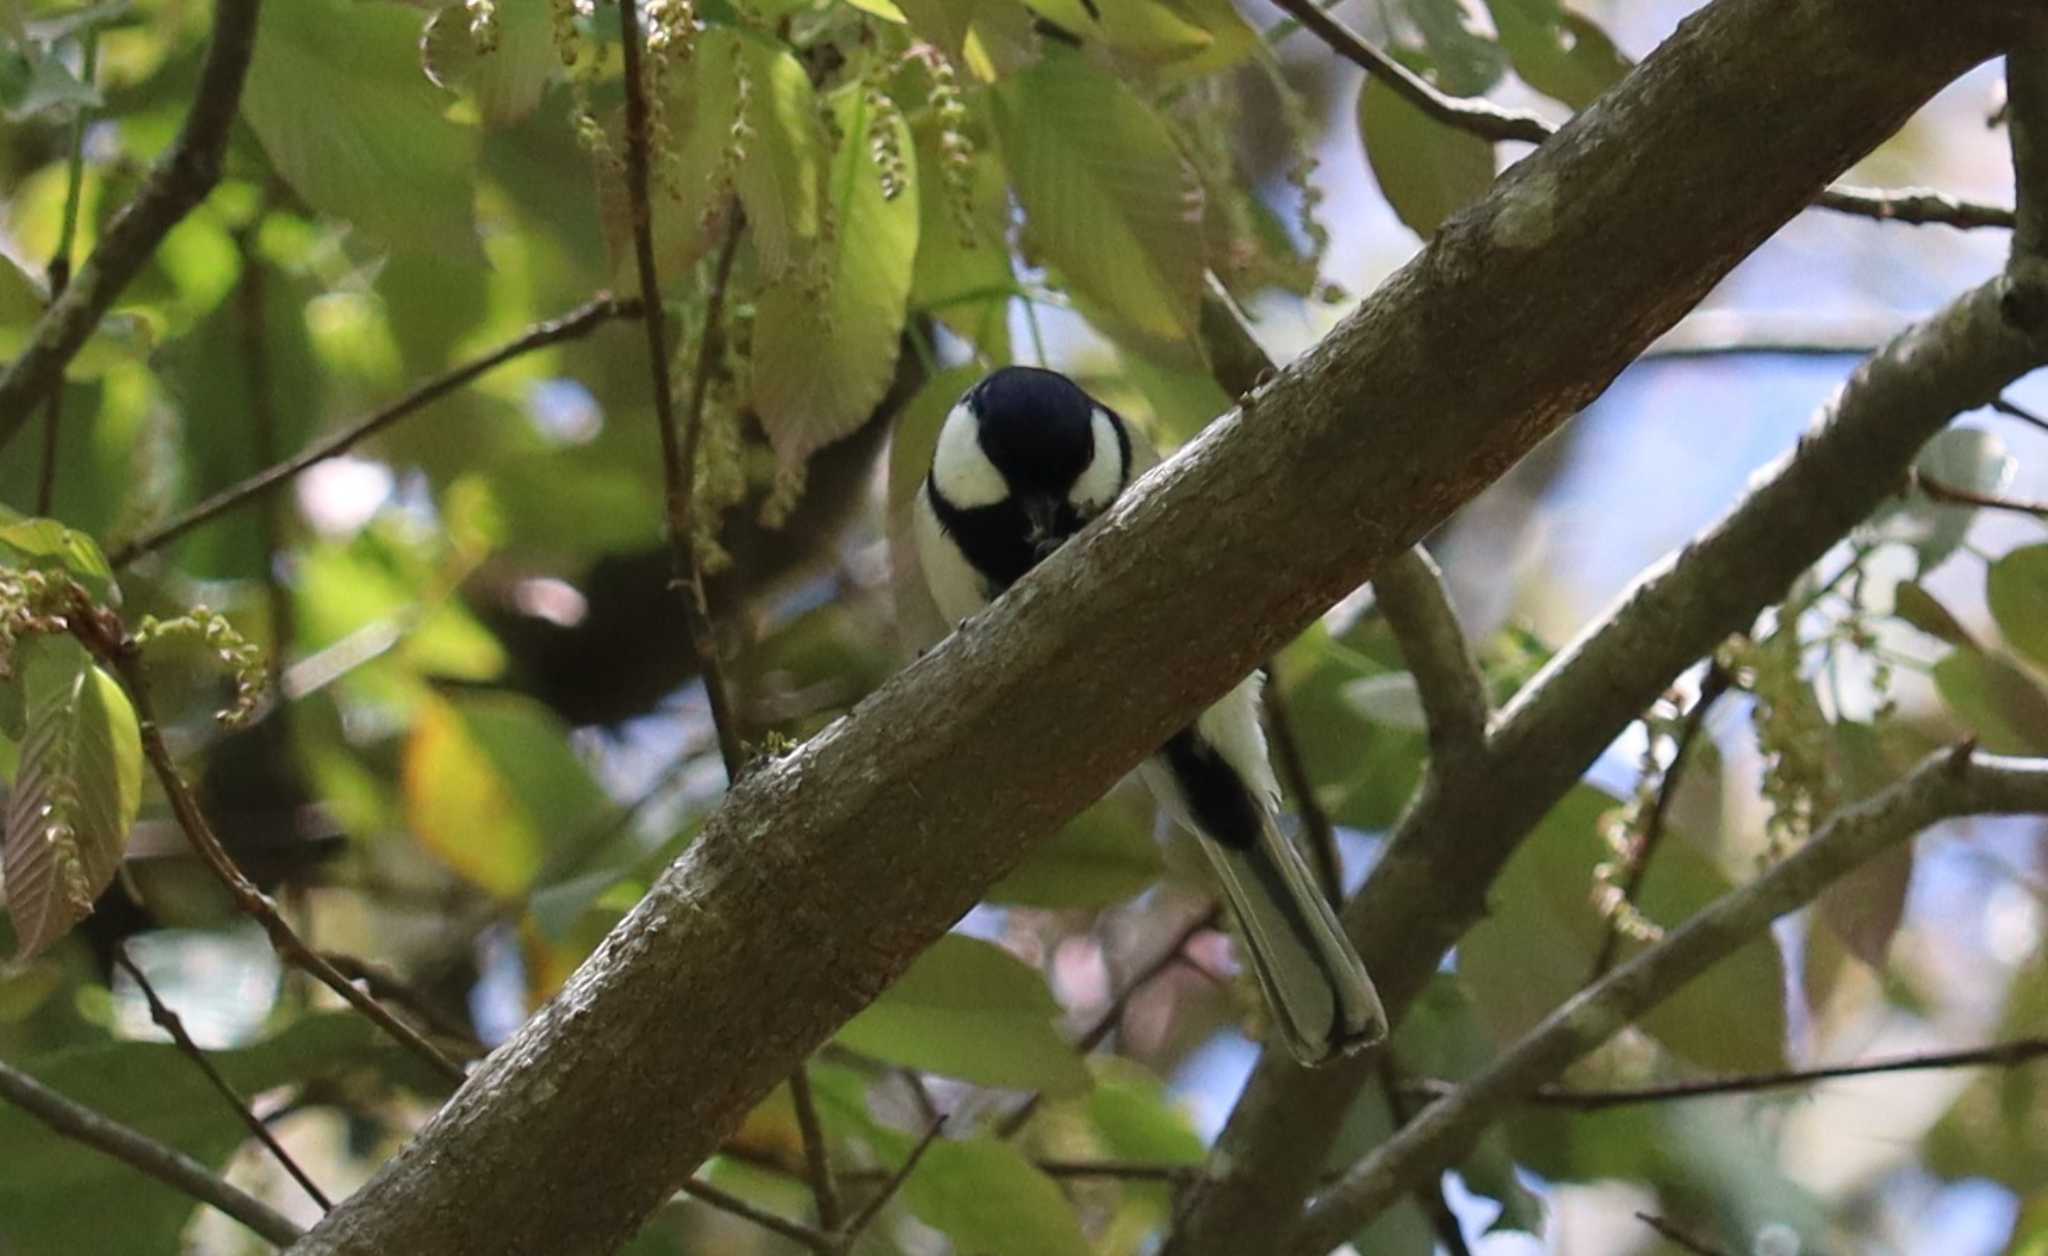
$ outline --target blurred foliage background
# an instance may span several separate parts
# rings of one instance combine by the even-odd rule
[[[175,228],[67,373],[56,418],[39,417],[0,457],[0,555],[12,571],[69,572],[155,633],[144,662],[165,735],[228,846],[317,948],[353,958],[451,1053],[495,1044],[557,988],[715,806],[725,779],[671,575],[643,329],[609,307],[267,492],[167,536],[180,512],[605,292],[634,296],[617,9],[569,0],[271,0],[218,189]],[[655,111],[655,235],[680,391],[708,361],[694,526],[745,743],[768,754],[836,719],[938,632],[893,534],[947,408],[982,371],[1012,361],[1060,367],[1171,449],[1228,408],[1198,337],[1205,271],[1246,306],[1278,360],[1304,348],[1518,154],[1437,124],[1255,0],[643,0]],[[1842,543],[1782,607],[1653,708],[1522,847],[1477,928],[1396,1036],[1383,1089],[1354,1113],[1341,1154],[1354,1157],[1412,1109],[1416,1084],[1465,1077],[1585,982],[1615,935],[1625,956],[1959,734],[2001,751],[2048,753],[2048,547],[2038,520],[1909,497]],[[861,1252],[1147,1252],[1250,1067],[1260,1012],[1199,874],[1139,791],[1121,788],[1044,845],[812,1066],[831,1152],[856,1197],[905,1161],[934,1110],[952,1118],[861,1244]],[[130,703],[80,649],[31,636],[0,696],[10,834],[51,803],[113,881],[69,911],[11,864],[0,986],[0,1057],[198,1157],[304,1220],[318,1212],[153,1024],[124,952],[330,1195],[360,1183],[435,1107],[446,1085],[279,960],[196,860],[139,757]],[[2038,1067],[1906,1075],[1603,1113],[1519,1109],[1445,1183],[1448,1213],[1403,1204],[1355,1241],[1368,1253],[1659,1251],[1634,1211],[1658,1212],[1734,1251],[2034,1252],[2048,1237],[2048,1076]],[[1504,699],[1643,566],[1725,508],[1879,338],[2000,266],[2003,236],[1806,215],[1731,277],[1677,337],[1434,539],[1496,699]],[[2034,823],[1946,825],[1719,966],[1568,1078],[1582,1088],[1779,1068],[2042,1032],[2048,849]],[[19,352],[51,292],[53,259],[83,257],[179,128],[199,74],[210,9],[191,0],[0,5],[0,358]],[[1424,770],[1422,711],[1389,630],[1361,590],[1273,660],[1306,791],[1355,886]],[[1595,99],[1692,6],[1668,2],[1342,0],[1339,16],[1441,90],[1564,116]],[[15,1253],[245,1251],[253,1239],[190,1201],[0,1109],[0,1245]],[[1857,173],[2010,203],[1995,72],[1965,77]],[[1941,436],[1922,459],[1928,477],[1979,493],[2048,498],[2039,385]],[[808,1208],[799,1127],[786,1090],[758,1109],[705,1180],[792,1216]],[[790,1250],[788,1240],[681,1197],[649,1223],[634,1252]],[[1612,894],[1681,745],[1687,760],[1662,843],[1630,907]],[[271,696],[236,730],[214,715],[265,679]]]

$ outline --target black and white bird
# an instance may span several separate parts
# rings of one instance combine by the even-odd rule
[[[1197,836],[1235,914],[1251,964],[1290,1053],[1303,1064],[1316,1065],[1383,1038],[1386,1021],[1376,990],[1299,852],[1279,830],[1275,816],[1281,800],[1258,715],[1261,675],[1253,673],[1166,743],[1141,769],[1142,778],[1172,816]],[[1117,415],[1059,372],[1010,366],[986,376],[953,407],[942,426],[930,468],[915,502],[913,528],[921,568],[939,612],[952,624],[972,616],[1109,506],[1135,476],[1134,434]]]

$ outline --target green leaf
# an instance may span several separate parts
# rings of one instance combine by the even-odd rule
[[[1602,28],[1580,14],[1564,11],[1555,0],[1487,0],[1500,38],[1518,75],[1534,89],[1580,110],[1588,105],[1627,73],[1633,63],[1617,50]]]
[[[32,1117],[10,1106],[0,1106],[0,1146],[8,1150],[8,1172],[0,1177],[0,1228],[11,1256],[73,1256],[87,1252],[155,1253],[185,1250],[179,1237],[197,1204],[190,1196],[161,1184],[91,1147],[57,1136]],[[45,1084],[217,1170],[248,1137],[245,1125],[200,1072],[169,1043],[118,1042],[47,1053],[18,1064]],[[240,1049],[208,1052],[208,1059],[240,1094],[253,1095],[285,1085],[330,1076],[383,1055],[373,1026],[353,1012],[308,1016],[268,1041]]]
[[[2048,695],[2032,677],[2004,657],[1975,649],[1957,649],[1935,664],[1932,675],[1937,691],[1951,711],[1994,753],[2017,754],[2048,753]]]
[[[475,158],[474,134],[443,118],[445,100],[419,70],[420,23],[416,12],[400,6],[332,0],[297,0],[263,8],[241,107],[278,174],[312,206],[353,224],[389,248],[423,250],[482,261],[472,213]]]
[[[1918,581],[1905,581],[1896,586],[1894,593],[1894,612],[1901,619],[1921,631],[1957,646],[1974,649],[1977,644],[1957,618]]]
[[[1989,608],[2007,643],[2019,654],[2037,665],[2048,666],[2048,545],[2034,545],[2010,551],[1991,565],[1987,574],[1986,591]]]
[[[431,81],[449,91],[465,91],[473,95],[481,118],[488,127],[507,127],[526,117],[537,107],[560,60],[553,41],[552,25],[546,0],[496,0],[497,43],[490,51],[479,51],[466,6],[458,1],[441,7],[429,20],[419,42],[420,64]]]
[[[1432,120],[1386,85],[1380,75],[1368,76],[1358,99],[1359,126],[1369,163],[1388,202],[1402,222],[1426,241],[1450,215],[1483,196],[1495,175],[1492,145],[1487,141]]]
[[[1500,45],[1471,28],[1461,0],[1397,0],[1397,7],[1408,18],[1422,38],[1435,86],[1454,96],[1480,95],[1496,84],[1504,73],[1507,59]]]
[[[1025,211],[1030,241],[1107,334],[1164,361],[1188,362],[1197,336],[1202,266],[1201,192],[1165,124],[1135,92],[1066,49],[1054,48],[1032,69],[999,83],[993,96],[993,119],[1018,199]]]
[[[906,1203],[921,1220],[953,1238],[956,1251],[1041,1256],[1088,1256],[1093,1250],[1082,1233],[1078,1217],[1057,1184],[1038,1169],[1015,1146],[991,1137],[959,1142],[944,1140],[933,1143],[902,1189]]]
[[[879,999],[840,1030],[838,1038],[846,1047],[890,1062],[990,1086],[1040,1090],[1056,1096],[1079,1093],[1090,1085],[1089,1071],[1054,1026],[1060,1011],[1039,972],[994,944],[950,933],[914,961],[907,972]]]
[[[2048,1178],[2048,1077],[2038,1063],[2030,1067],[1985,1069],[1979,1073],[1925,1137],[1921,1156],[1927,1168],[1943,1179],[1985,1178],[2017,1191],[2037,1191]],[[2048,965],[2037,951],[2031,961],[2018,965],[2007,991],[1998,1031],[1983,1035],[1988,1042],[2038,1035],[2048,1020]]]
[[[1160,1079],[1128,1061],[1105,1059],[1099,1064],[1102,1072],[1086,1101],[1086,1111],[1112,1157],[1133,1162],[1193,1167],[1203,1162],[1207,1150],[1187,1111],[1177,1105]]]
[[[1100,907],[1125,901],[1158,880],[1165,865],[1151,834],[1151,808],[1135,806],[1129,799],[1112,796],[1095,804],[1038,847],[1016,868],[987,892],[986,901],[1046,908],[1077,908]]]
[[[1459,973],[1498,1040],[1513,1042],[1585,983],[1608,927],[1593,901],[1595,865],[1614,856],[1598,833],[1599,821],[1617,802],[1597,788],[1581,784],[1562,801],[1520,847],[1489,894],[1490,913],[1460,944]],[[1752,1073],[1783,1067],[1786,1027],[1783,962],[1773,938],[1765,933],[1679,990],[1643,1019],[1642,1028],[1681,1056],[1706,1069]],[[1671,929],[1732,889],[1727,879],[1677,833],[1668,833],[1656,852],[1637,897],[1637,906],[1651,921]],[[1624,961],[1646,944],[1626,941],[1617,955]]]
[[[32,42],[9,48],[0,48],[0,115],[12,122],[22,122],[38,114],[52,111],[97,108],[103,103],[98,92],[92,85],[81,82],[52,50]]]
[[[112,882],[140,802],[141,749],[135,713],[116,681],[91,662],[81,647],[67,638],[37,638],[23,649],[27,726],[13,787],[6,801],[4,842],[0,842],[0,872],[4,872],[8,906],[23,957],[34,956],[89,914],[97,897]]]
[[[1007,243],[1009,192],[1000,163],[988,151],[976,151],[964,175],[969,203],[968,221],[962,222],[953,201],[959,195],[949,184],[938,122],[928,115],[915,129],[920,177],[918,248],[909,297],[911,308],[931,313],[953,331],[971,341],[990,362],[1001,364],[1010,360],[1008,313],[1017,286]]]
[[[1320,623],[1314,624],[1284,654],[1276,676],[1283,687],[1309,781],[1318,799],[1338,824],[1361,829],[1380,829],[1391,824],[1420,781],[1426,754],[1426,736],[1369,720],[1345,694],[1348,686],[1368,677],[1399,674],[1391,632],[1377,619],[1358,626],[1339,640]]]
[[[856,84],[835,94],[830,104],[844,137],[832,163],[830,184],[837,226],[823,299],[802,276],[785,275],[760,296],[754,328],[753,401],[780,461],[799,466],[812,452],[861,426],[887,391],[895,373],[919,237],[918,184],[909,131],[897,109],[878,114],[868,91]],[[901,168],[886,173],[873,157],[878,148],[897,154]]]
[[[819,122],[820,106],[808,76],[794,56],[778,42],[714,27],[704,33],[695,59],[703,75],[742,75],[747,86],[747,121],[754,132],[735,176],[735,188],[747,215],[748,233],[761,257],[765,275],[771,282],[807,270],[822,230],[827,154]],[[737,81],[732,88],[705,87],[705,99],[740,99]],[[695,172],[683,170],[683,179],[696,177]],[[911,248],[915,241],[913,202]],[[834,190],[844,190],[835,178]]]
[[[1875,540],[1907,545],[1916,551],[1920,576],[1934,570],[1959,548],[1976,516],[1977,507],[1936,501],[1919,492],[1898,496],[1874,514],[1866,529]],[[1999,495],[2009,486],[2018,465],[1996,433],[1972,427],[1953,427],[1935,435],[1921,451],[1915,461],[1915,473],[1949,487],[1985,495]]]
[[[29,518],[0,525],[0,564],[42,571],[63,571],[87,591],[96,601],[118,605],[119,601],[110,566],[94,539],[51,519]]]
[[[1099,39],[1106,47],[1139,61],[1160,64],[1177,62],[1205,52],[1216,41],[1214,36],[1170,7],[1152,0],[1111,0],[1107,3],[1079,0],[1024,0],[1025,4],[1049,22],[1078,37]]]
[[[560,719],[533,700],[511,693],[468,694],[454,701],[430,697],[419,705],[405,750],[403,779],[408,821],[423,843],[459,874],[498,896],[510,897],[527,890],[541,867],[546,850],[572,839],[606,810],[608,800],[570,747]]]

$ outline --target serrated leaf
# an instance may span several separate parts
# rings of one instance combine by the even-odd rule
[[[278,174],[314,208],[348,221],[390,248],[425,250],[482,261],[472,213],[475,158],[474,134],[442,117],[445,100],[419,70],[420,22],[417,13],[398,6],[329,0],[295,0],[263,8],[240,108]]]
[[[990,1086],[1041,1090],[1056,1096],[1081,1092],[1091,1083],[1088,1071],[1054,1026],[1060,1010],[1037,970],[990,943],[950,933],[917,958],[895,985],[840,1030],[838,1040],[850,1048],[890,1062]]]
[[[2007,644],[2020,655],[2038,665],[2048,667],[2048,545],[2033,545],[2009,551],[1990,566],[1986,580],[1986,594],[1989,608]]]
[[[1974,649],[1957,649],[1935,664],[1931,674],[1937,690],[1949,709],[1976,734],[1986,749],[2005,754],[2048,753],[2048,692],[2012,662],[1998,655]]]
[[[792,274],[772,283],[759,299],[754,332],[753,402],[781,463],[799,466],[812,452],[861,426],[887,391],[895,373],[919,236],[917,169],[908,128],[896,110],[878,115],[866,90],[856,84],[836,94],[831,104],[844,137],[832,163],[830,184],[837,227],[822,301],[807,278]],[[892,149],[901,162],[892,196],[873,157],[878,145]]]
[[[87,1252],[153,1253],[186,1250],[179,1237],[198,1204],[187,1194],[159,1183],[91,1146],[59,1137],[23,1111],[0,1104],[0,1147],[8,1148],[8,1172],[0,1177],[0,1210],[10,1256],[73,1256]],[[176,1046],[161,1042],[118,1042],[49,1052],[16,1063],[45,1084],[217,1170],[249,1136],[242,1120]],[[306,1017],[274,1037],[253,1046],[207,1053],[209,1061],[242,1095],[253,1095],[293,1083],[333,1076],[351,1067],[388,1061],[394,1051],[380,1045],[376,1028],[359,1015],[337,1012]]]
[[[1583,985],[1609,926],[1593,900],[1595,865],[1614,856],[1598,834],[1598,822],[1617,800],[1583,784],[1570,792],[1519,848],[1489,895],[1490,914],[1460,942],[1460,976],[1499,1041],[1514,1041]],[[1643,1028],[1679,1055],[1704,1068],[1734,1072],[1783,1068],[1786,1025],[1783,963],[1774,939],[1765,933],[1670,996],[1640,1022]],[[1660,844],[1638,893],[1637,906],[1652,922],[1672,929],[1732,888],[1728,879],[1674,832]],[[1624,961],[1646,944],[1626,941],[1619,954]]]
[[[731,73],[745,78],[748,121],[753,133],[733,183],[747,215],[749,233],[762,260],[766,277],[773,281],[805,270],[820,236],[829,157],[819,123],[819,103],[807,73],[793,55],[778,42],[714,27],[703,34],[695,60],[704,74]],[[735,85],[729,99],[740,99]]]
[[[1976,643],[1958,619],[1917,581],[1905,581],[1896,586],[1894,593],[1894,612],[1898,617],[1922,632],[1961,647],[1976,648]]]
[[[1387,201],[1404,224],[1426,241],[1451,214],[1482,197],[1494,179],[1494,155],[1490,142],[1432,120],[1398,94],[1377,75],[1367,76],[1358,101],[1359,126],[1368,161]]]
[[[466,879],[503,898],[527,890],[552,844],[571,838],[605,809],[605,796],[567,743],[567,730],[553,714],[530,699],[510,694],[475,694],[453,701],[429,697],[419,705],[404,753],[403,782],[408,822],[425,846]]]
[[[473,95],[482,121],[489,127],[511,126],[526,117],[538,105],[560,60],[553,41],[552,24],[545,0],[495,0],[497,39],[490,51],[479,51],[466,4],[449,2],[432,15],[420,37],[419,52],[422,69],[437,86]]]
[[[1586,107],[1628,72],[1632,65],[1597,24],[1577,13],[1564,11],[1555,0],[1487,0],[1497,31],[1518,75],[1534,89],[1578,109]]]
[[[1101,330],[1163,361],[1188,361],[1198,328],[1202,257],[1200,185],[1178,152],[1167,126],[1136,93],[1065,48],[1054,48],[1033,68],[999,83],[993,95],[993,120],[1017,196],[1025,211],[1030,241],[1065,284],[1102,322]]]
[[[1008,242],[1009,192],[999,161],[987,150],[976,151],[965,174],[970,211],[963,225],[952,201],[959,194],[948,185],[937,119],[928,117],[915,127],[920,178],[918,247],[909,298],[911,308],[933,314],[951,330],[972,342],[989,362],[1000,364],[1010,361],[1008,315],[1016,283]]]
[[[27,725],[13,787],[6,801],[4,841],[0,841],[0,873],[4,873],[8,907],[23,958],[34,956],[91,913],[95,900],[113,879],[140,802],[141,748],[134,711],[116,681],[92,663],[78,644],[64,638],[40,638],[23,650]]]
[[[1020,865],[986,892],[986,901],[1046,908],[1089,908],[1123,902],[1157,881],[1163,870],[1163,860],[1149,828],[1149,809],[1134,808],[1126,799],[1110,797],[1095,804],[1034,850]]]
[[[52,519],[28,518],[0,526],[0,564],[44,571],[63,571],[87,591],[95,600],[118,605],[111,567],[95,540]]]
[[[990,1137],[958,1142],[942,1140],[933,1144],[903,1187],[904,1200],[919,1219],[952,1237],[957,1251],[1006,1256],[1088,1256],[1093,1250],[1083,1235],[1077,1215],[1056,1182],[1039,1170],[1013,1145]]]

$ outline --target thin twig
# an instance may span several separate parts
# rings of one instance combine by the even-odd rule
[[[1984,494],[1950,485],[1916,470],[1910,474],[1910,481],[1926,496],[1936,501],[2023,514],[2048,521],[2048,503],[2030,502]]]
[[[317,463],[333,457],[499,365],[543,347],[580,337],[611,320],[639,317],[640,302],[601,295],[561,317],[533,325],[515,339],[493,351],[422,383],[389,405],[308,446],[305,450],[209,497],[169,522],[114,550],[109,560],[118,567],[157,549],[210,519],[282,484]]]
[[[1201,933],[1213,929],[1221,922],[1221,905],[1212,903],[1178,932],[1168,946],[1137,972],[1097,1019],[1076,1041],[1076,1050],[1083,1054],[1091,1052],[1110,1036],[1120,1023],[1131,999],[1162,973],[1177,963],[1187,945]],[[995,1136],[1002,1139],[1014,1137],[1028,1123],[1043,1101],[1043,1092],[1034,1092],[995,1127]]]
[[[1460,100],[1443,94],[1418,75],[1375,48],[1313,0],[1274,0],[1275,4],[1323,40],[1334,52],[1375,76],[1432,120],[1494,142],[1513,141],[1540,144],[1552,134],[1552,128],[1535,114],[1507,109],[1482,100]]]
[[[390,969],[356,956],[334,951],[322,951],[322,958],[349,981],[361,984],[373,998],[399,1005],[410,1012],[441,1038],[471,1059],[483,1058],[489,1049],[478,1040],[471,1029],[457,1021],[425,995]]]
[[[801,1066],[790,1075],[788,1082],[800,1132],[806,1166],[820,1228],[835,1232],[840,1226],[840,1209],[828,1148],[805,1066]]]
[[[1313,0],[1274,0],[1275,5],[1317,35],[1333,51],[1380,80],[1433,121],[1495,143],[1509,141],[1542,144],[1554,131],[1551,125],[1533,113],[1505,108],[1484,100],[1450,97],[1367,42]],[[1818,194],[1814,205],[1858,217],[1916,225],[1938,224],[1958,228],[2013,228],[2016,218],[2013,210],[1965,202],[1933,191],[1913,188],[1894,190],[1835,187]]]
[[[686,1193],[715,1208],[741,1218],[802,1245],[820,1256],[837,1256],[840,1250],[835,1236],[811,1226],[790,1220],[758,1207],[739,1197],[695,1178],[684,1181],[681,1189]]]
[[[2048,419],[2023,408],[2001,396],[1988,403],[1993,410],[2031,425],[2048,433]]]
[[[220,1178],[192,1158],[94,1110],[80,1105],[13,1067],[0,1062],[0,1096],[29,1113],[57,1133],[91,1147],[199,1201],[210,1205],[275,1245],[285,1248],[298,1240],[304,1232],[282,1214]]]
[[[464,1071],[424,1037],[354,985],[319,954],[305,944],[279,914],[272,901],[247,878],[217,837],[192,791],[179,772],[163,738],[140,662],[140,650],[113,613],[84,603],[83,596],[70,619],[73,633],[96,657],[114,669],[134,708],[144,752],[186,837],[235,900],[238,909],[261,925],[278,955],[315,977],[458,1086],[465,1078]]]
[[[1596,1111],[1612,1108],[1795,1088],[1825,1081],[1901,1072],[1977,1067],[2013,1068],[2048,1057],[2048,1038],[2034,1037],[1954,1051],[1903,1055],[1864,1063],[1711,1078],[1646,1087],[1592,1091],[1555,1087],[1544,1087],[1527,1096],[1530,1103],[1582,1111]],[[1409,1086],[1409,1092],[1440,1099],[1457,1088],[1451,1083],[1433,1080]]]
[[[1587,979],[1588,984],[1604,976],[1611,968],[1620,950],[1623,912],[1632,909],[1656,851],[1666,831],[1669,812],[1680,785],[1692,745],[1699,738],[1709,709],[1727,691],[1732,679],[1717,661],[1711,661],[1702,679],[1699,692],[1678,733],[1671,762],[1665,770],[1641,834],[1626,853],[1626,874],[1621,890],[1621,901],[1607,919],[1602,942]]]
[[[1277,660],[1267,664],[1268,681],[1262,692],[1275,757],[1286,788],[1293,796],[1323,892],[1333,905],[1341,905],[1344,896],[1341,855],[1333,822],[1314,792],[1277,671]]]
[[[901,1188],[940,1133],[944,1125],[944,1116],[932,1120],[923,1135],[900,1167],[886,1179],[877,1194],[865,1203],[838,1236],[842,1251],[850,1251],[860,1235]]]
[[[112,219],[94,250],[40,319],[31,340],[0,374],[0,448],[8,444],[51,390],[61,386],[64,371],[118,295],[148,261],[167,232],[207,195],[218,180],[231,125],[237,116],[242,87],[254,45],[258,0],[217,0],[209,45],[189,113],[176,141],[151,170],[137,196]]]
[[[1458,1218],[1450,1207],[1442,1189],[1441,1177],[1418,1185],[1414,1193],[1417,1202],[1430,1219],[1440,1245],[1453,1256],[1473,1256]],[[1414,1115],[1407,1101],[1407,1093],[1400,1083],[1390,1051],[1379,1052],[1376,1064],[1377,1077],[1389,1110],[1393,1130],[1397,1131],[1408,1124]]]
[[[258,1118],[189,1034],[178,1014],[163,1001],[142,969],[121,946],[114,951],[115,962],[129,974],[143,994],[149,1006],[152,1021],[170,1036],[178,1050],[188,1058],[242,1120],[253,1136],[260,1141],[283,1168],[325,1212],[333,1208],[331,1200],[282,1146],[264,1122]]]
[[[1636,1210],[1634,1217],[1647,1225],[1668,1241],[1695,1256],[1728,1256],[1722,1250],[1709,1245],[1691,1236],[1669,1221],[1656,1215]]]
[[[1390,558],[1374,576],[1374,591],[1413,678],[1426,720],[1433,773],[1453,775],[1484,748],[1490,708],[1479,668],[1435,560],[1419,545]]]
[[[58,240],[46,272],[49,286],[49,299],[53,304],[67,288],[73,269],[72,253],[82,196],[83,148],[90,108],[82,103],[75,107],[67,163],[66,189]],[[64,393],[61,381],[50,392],[45,408],[42,453],[36,500],[36,514],[49,517],[53,510]],[[81,82],[90,89],[96,78],[98,26],[88,26],[82,36]]]

